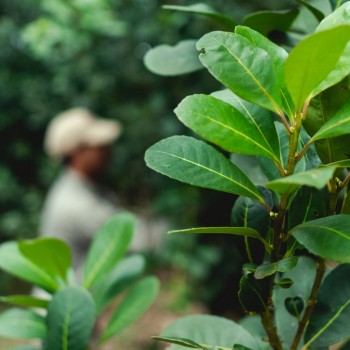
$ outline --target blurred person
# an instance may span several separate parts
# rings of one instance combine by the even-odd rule
[[[60,238],[66,241],[71,247],[73,254],[73,263],[75,267],[81,267],[87,250],[95,233],[108,219],[118,211],[118,200],[114,193],[102,187],[99,180],[108,167],[112,153],[112,145],[121,133],[121,126],[118,122],[97,117],[89,110],[82,108],[73,108],[56,116],[49,125],[45,136],[44,147],[50,157],[63,162],[64,168],[60,175],[51,187],[44,203],[40,231],[42,235]]]

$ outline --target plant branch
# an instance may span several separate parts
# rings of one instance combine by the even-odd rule
[[[318,263],[317,267],[316,274],[313,285],[304,314],[302,318],[299,323],[299,325],[291,346],[291,350],[297,350],[298,346],[306,328],[315,305],[316,305],[317,299],[316,301],[317,294],[319,290],[326,270],[326,264],[324,259],[318,257]]]
[[[271,313],[267,308],[266,311],[262,314],[261,315],[262,323],[265,329],[268,336],[271,347],[275,350],[282,350],[283,348],[281,341],[278,336],[276,328],[273,322],[273,318]]]

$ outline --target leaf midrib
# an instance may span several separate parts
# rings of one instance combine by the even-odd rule
[[[317,133],[313,139],[317,141],[320,134],[322,137],[322,134],[332,129],[332,128],[336,128],[344,124],[349,122],[350,120],[350,116],[347,117],[338,121],[327,127],[323,128],[323,130],[320,130],[319,135],[317,135]]]
[[[333,232],[345,239],[350,240],[350,237],[337,230],[330,227],[317,225],[307,224],[306,225],[305,223],[304,228],[311,228],[324,229],[322,230]]]
[[[347,302],[340,306],[338,310],[335,314],[312,338],[305,344],[304,348],[306,348],[312,343],[323,333],[332,325],[332,323],[336,321],[336,320],[347,307],[349,304],[350,306],[350,299],[348,299]]]
[[[230,48],[223,43],[219,41],[215,38],[213,38],[217,43],[223,46],[244,69],[251,78],[253,81],[262,92],[268,99],[272,104],[276,110],[277,114],[281,114],[282,113],[278,105],[271,95],[270,95],[257,79],[255,77],[251,72],[247,66],[243,64],[243,63],[230,49]]]
[[[217,124],[223,127],[224,128],[229,130],[241,136],[246,139],[253,144],[264,151],[269,154],[274,161],[280,161],[277,157],[272,151],[271,147],[268,149],[257,142],[255,140],[244,134],[238,130],[229,125],[225,124],[224,123],[214,119],[211,117],[204,114],[199,113],[195,113],[198,115],[204,118],[209,120],[215,124]],[[261,132],[259,128],[259,132],[261,135]],[[268,143],[266,145],[270,146]]]
[[[174,158],[176,158],[189,163],[206,170],[215,174],[233,183],[239,187],[243,188],[250,193],[251,193],[255,196],[253,198],[257,199],[261,201],[263,199],[250,189],[231,178],[225,175],[205,166],[198,163],[196,163],[190,160],[176,155],[171,153],[157,150],[153,151],[156,152],[170,156]]]

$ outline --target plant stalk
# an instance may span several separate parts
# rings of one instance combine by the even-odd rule
[[[317,294],[320,288],[326,269],[326,264],[324,259],[318,257],[318,262],[315,279],[313,285],[304,314],[302,318],[299,323],[299,325],[291,346],[291,350],[297,350],[299,344],[303,335],[317,301],[316,300]]]
[[[281,341],[277,333],[276,327],[275,326],[273,322],[273,317],[270,311],[270,310],[267,309],[264,313],[261,314],[262,323],[265,329],[269,339],[269,342],[271,346],[274,350],[282,350],[283,348]]]
[[[274,242],[271,254],[271,261],[275,262],[281,259],[281,247],[285,239],[287,232],[285,232],[286,228],[285,221],[289,203],[290,195],[282,195],[279,210],[274,225]],[[274,306],[272,298],[275,279],[275,274],[270,279],[269,293],[268,298],[268,308],[261,316],[263,325],[268,335],[271,346],[275,350],[281,350],[283,347],[274,324]],[[301,130],[302,116],[300,113],[295,120],[292,127],[288,130],[290,131],[289,136],[290,141],[287,166],[285,172],[285,177],[293,174],[296,165],[298,161],[296,157],[300,131]]]

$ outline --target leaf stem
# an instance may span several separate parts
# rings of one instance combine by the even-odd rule
[[[324,259],[318,257],[318,261],[315,279],[312,288],[303,317],[302,318],[299,323],[299,325],[291,346],[291,350],[297,350],[298,346],[306,328],[315,305],[317,301],[316,298],[322,282],[326,269],[326,264]]]

